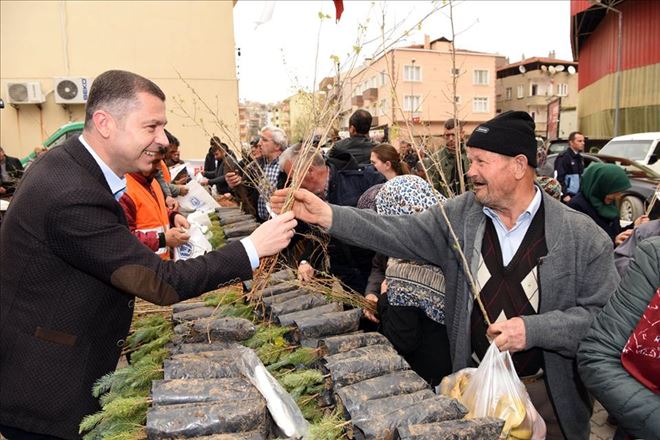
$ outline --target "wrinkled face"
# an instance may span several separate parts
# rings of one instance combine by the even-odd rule
[[[278,145],[273,141],[272,134],[270,130],[265,130],[262,134],[258,145],[261,149],[263,155],[270,160],[274,160],[278,154],[280,150]]]
[[[384,175],[386,175],[384,174],[390,170],[391,170],[391,164],[389,161],[385,162],[381,161],[378,157],[374,152],[372,152],[370,157],[370,161],[372,165],[373,164],[377,171]]]
[[[401,141],[399,145],[399,152],[402,156],[403,155],[407,154],[410,150],[410,145],[406,142],[405,141]]]
[[[584,151],[585,144],[585,140],[584,136],[580,134],[576,134],[574,139],[572,141],[568,141],[572,149],[579,152]]]
[[[470,162],[470,167],[466,176],[473,182],[475,197],[480,203],[493,209],[506,208],[509,204],[517,184],[514,174],[514,162],[513,158],[477,148],[471,147],[467,147],[467,156]]]
[[[153,162],[161,159],[168,142],[164,129],[167,122],[164,102],[157,97],[140,91],[137,95],[137,102],[123,117],[112,115],[112,120],[109,124],[109,132],[108,141],[113,147],[110,153],[113,163],[117,163],[123,172],[150,172],[153,167]]]
[[[327,176],[324,172],[326,168],[325,166],[311,166],[308,171],[305,177],[301,183],[301,187],[317,195],[322,195],[325,189],[326,185]]]

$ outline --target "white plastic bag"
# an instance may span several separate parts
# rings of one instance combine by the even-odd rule
[[[545,423],[534,407],[524,385],[517,376],[511,357],[508,351],[501,353],[495,344],[491,344],[478,368],[467,368],[444,378],[440,386],[440,392],[444,395],[458,399],[469,411],[465,418],[476,418],[489,416],[503,419],[505,423],[500,438],[511,440],[544,440],[546,435],[546,428]]]
[[[241,358],[236,360],[241,372],[259,391],[266,400],[267,406],[273,419],[277,425],[288,438],[301,439],[306,435],[309,428],[309,424],[303,416],[298,406],[291,396],[273,377],[264,366],[254,351],[246,347],[238,347],[241,352]]]
[[[177,200],[181,209],[189,212],[194,211],[201,211],[205,213],[211,212],[220,207],[220,206],[206,190],[196,180],[192,180],[185,185],[189,191],[185,196],[178,196]]]
[[[174,261],[185,260],[199,256],[211,251],[212,247],[210,243],[204,234],[202,226],[196,223],[192,223],[188,231],[190,238],[188,242],[176,247],[174,250]]]

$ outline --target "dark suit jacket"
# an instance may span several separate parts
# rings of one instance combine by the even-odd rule
[[[230,244],[220,250],[201,257],[176,263],[162,260],[137,240],[128,230],[122,208],[115,200],[98,165],[77,138],[73,138],[61,147],[51,151],[28,169],[4,218],[0,233],[0,424],[65,438],[78,438],[78,427],[83,416],[98,410],[98,404],[91,394],[92,385],[99,378],[115,368],[131,322],[135,295],[157,304],[171,304],[215,288],[222,283],[250,278],[252,274],[248,256],[240,243]]]

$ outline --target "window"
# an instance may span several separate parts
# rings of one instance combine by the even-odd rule
[[[388,107],[387,109],[388,103],[386,99],[382,99],[380,102],[379,111],[380,109],[380,116],[386,116],[388,112]]]
[[[522,85],[518,85],[517,88],[517,98],[520,99],[524,97],[524,86]]]
[[[422,98],[418,95],[407,95],[405,96],[404,97],[404,111],[412,112],[416,112],[419,111],[421,99]]]
[[[567,96],[568,94],[568,84],[566,83],[559,83],[557,86],[557,95],[560,96]]]
[[[512,89],[513,88],[509,87],[507,88],[506,89],[506,100],[511,100],[512,98]]]
[[[537,96],[538,94],[538,84],[534,83],[531,83],[530,86],[530,90],[529,95],[532,96]]]
[[[489,83],[489,71],[487,70],[480,70],[478,69],[473,71],[473,84],[476,85],[488,85]]]
[[[404,65],[404,81],[414,81],[416,82],[421,81],[421,66],[410,65],[406,65],[405,67]]]
[[[487,113],[488,111],[488,97],[475,97],[473,100],[473,112],[476,113]]]
[[[380,86],[383,87],[386,83],[387,76],[385,71],[384,70],[380,72]]]

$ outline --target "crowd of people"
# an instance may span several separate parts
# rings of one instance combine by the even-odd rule
[[[217,136],[212,136],[201,176],[188,175],[178,139],[165,129],[165,96],[154,82],[130,72],[108,71],[95,79],[87,102],[84,133],[36,160],[24,174],[0,229],[1,288],[0,377],[0,431],[6,438],[77,438],[79,421],[98,407],[90,392],[93,381],[114,369],[127,334],[136,296],[158,304],[172,304],[236,280],[250,278],[261,257],[280,253],[303,283],[331,275],[375,305],[376,313],[365,313],[364,328],[380,330],[429,386],[436,386],[448,373],[479,364],[491,342],[512,354],[514,367],[547,428],[547,439],[588,439],[594,395],[618,421],[620,437],[659,438],[660,416],[657,326],[640,328],[644,317],[656,316],[660,295],[660,221],[643,216],[622,232],[618,219],[617,200],[630,183],[623,168],[597,163],[586,167],[579,153],[584,149],[584,135],[572,132],[568,150],[557,158],[553,178],[536,173],[548,155],[537,143],[534,120],[525,112],[507,112],[477,126],[468,137],[463,122],[451,118],[444,123],[444,146],[435,151],[416,144],[414,139],[377,143],[368,136],[373,117],[365,110],[358,110],[349,118],[349,138],[330,137],[322,150],[320,137],[291,145],[282,128],[264,126],[241,158]],[[221,195],[228,193],[263,224],[249,237],[192,260],[172,262],[172,249],[188,240],[188,221],[178,210],[177,196],[185,196],[191,179]],[[16,190],[3,184],[19,167],[0,150],[2,193]],[[291,212],[281,213],[288,196],[295,200]],[[642,331],[657,338],[630,339]]]

